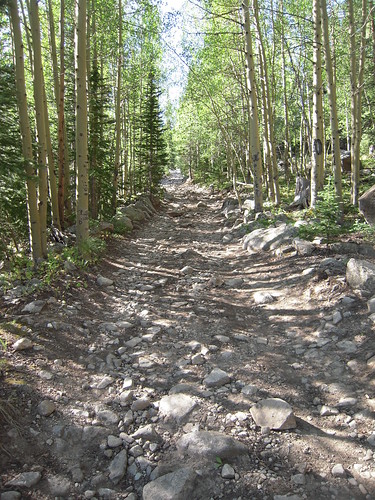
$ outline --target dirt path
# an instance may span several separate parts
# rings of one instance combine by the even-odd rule
[[[20,351],[7,350],[2,382],[2,401],[10,399],[16,415],[1,427],[1,499],[20,498],[142,498],[143,486],[161,476],[154,484],[170,493],[144,489],[145,498],[200,499],[375,498],[374,427],[374,387],[368,360],[372,353],[372,323],[368,320],[364,302],[346,288],[341,257],[319,255],[275,258],[268,254],[251,255],[242,249],[239,240],[223,245],[225,219],[220,211],[223,200],[191,185],[179,184],[177,177],[167,186],[168,198],[154,218],[124,240],[112,240],[106,259],[85,278],[87,286],[46,297],[47,305],[37,314],[19,314],[23,304],[14,301],[4,319],[10,342],[21,333],[31,339],[34,348]],[[248,410],[254,403],[267,398],[281,398],[292,406],[298,426],[294,429],[278,431],[257,427]],[[209,443],[185,446],[191,431],[209,431]],[[221,380],[212,381],[208,376],[219,367]],[[99,275],[114,281],[99,287],[97,280]],[[225,449],[219,439],[233,437]],[[19,332],[18,323],[26,325]]]

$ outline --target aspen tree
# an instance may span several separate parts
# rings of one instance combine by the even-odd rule
[[[46,229],[47,213],[48,180],[47,171],[47,148],[46,117],[45,108],[46,104],[45,99],[44,82],[41,47],[41,38],[38,5],[38,0],[30,0],[29,5],[29,13],[34,54],[34,82],[33,86],[34,92],[35,108],[38,138],[38,162],[39,184],[39,213],[41,228],[41,235],[42,253],[45,258],[47,255],[47,233]]]
[[[341,213],[343,209],[342,200],[342,189],[341,166],[340,143],[338,120],[337,113],[336,90],[336,83],[334,77],[329,35],[328,24],[328,20],[326,0],[320,0],[321,4],[322,24],[325,55],[325,61],[328,83],[328,93],[330,108],[330,121],[332,140],[334,175],[335,191],[337,200],[340,206]]]
[[[323,106],[322,91],[323,93],[322,76],[321,47],[322,46],[321,35],[321,19],[320,0],[313,0],[314,41],[313,52],[313,97],[312,140],[312,158],[311,181],[311,206],[315,207],[317,200],[318,192],[322,190],[324,181],[323,148],[324,150],[323,137]]]
[[[19,117],[22,140],[22,148],[25,166],[26,176],[28,211],[29,233],[33,260],[36,262],[43,257],[41,235],[41,223],[38,209],[37,186],[37,175],[34,164],[30,126],[29,120],[25,76],[23,46],[17,0],[9,0],[8,4],[13,36],[15,56],[16,87],[17,93],[17,101],[19,112]]]
[[[263,208],[262,179],[262,167],[260,141],[259,133],[258,112],[254,59],[252,37],[251,32],[250,21],[249,0],[244,0],[243,4],[245,39],[246,63],[246,80],[249,102],[249,122],[248,127],[250,150],[250,161],[252,166],[252,170],[254,182],[254,206],[255,212],[261,212]]]
[[[86,15],[87,7],[86,0],[78,0],[77,5],[78,9],[77,26],[77,33],[76,38],[77,44],[76,79],[77,83],[76,94],[76,151],[77,185],[76,227],[77,241],[78,248],[82,248],[82,246],[88,238],[89,234],[88,200],[89,198],[88,140],[87,127],[87,103],[86,80]]]

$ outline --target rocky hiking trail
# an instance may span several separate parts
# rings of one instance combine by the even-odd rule
[[[11,301],[3,298],[2,322],[22,323],[24,340],[14,335],[5,356],[7,366],[0,379],[1,399],[10,402],[10,418],[4,419],[4,405],[0,431],[1,499],[97,498],[161,500],[252,499],[348,499],[375,498],[374,363],[368,362],[374,354],[373,321],[369,318],[365,299],[346,286],[344,256],[327,254],[323,248],[305,256],[294,252],[278,257],[269,252],[251,253],[244,249],[238,233],[230,233],[231,226],[222,211],[225,198],[184,182],[175,174],[166,185],[167,196],[152,218],[124,239],[112,239],[104,260],[86,275],[87,288]]]

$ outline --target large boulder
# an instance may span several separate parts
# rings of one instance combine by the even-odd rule
[[[367,222],[371,225],[375,225],[375,186],[373,186],[362,195],[359,199],[359,209],[365,218]]]
[[[284,223],[277,226],[266,229],[256,229],[243,238],[243,248],[251,252],[258,252],[271,250],[275,250],[284,244],[288,242],[291,244],[293,240],[297,235],[298,229],[293,226]]]
[[[123,213],[117,213],[113,219],[114,231],[119,234],[124,234],[133,230],[133,224],[130,218],[125,215],[121,214]]]
[[[126,207],[122,207],[120,210],[122,214],[126,216],[133,222],[141,222],[145,220],[145,216],[144,212],[133,206],[130,205]]]
[[[357,289],[370,294],[375,294],[375,264],[369,261],[352,258],[347,262],[346,275],[346,279],[349,286],[354,289]]]

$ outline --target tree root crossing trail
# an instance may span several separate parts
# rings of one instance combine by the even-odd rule
[[[168,181],[166,198],[153,218],[122,240],[112,239],[105,260],[87,277],[87,289],[51,299],[39,314],[21,314],[15,319],[27,323],[34,349],[13,352],[13,361],[27,383],[17,388],[21,434],[14,433],[9,423],[3,430],[2,443],[10,454],[2,456],[3,491],[21,491],[25,498],[62,498],[195,499],[354,499],[375,497],[375,467],[373,453],[373,390],[366,361],[372,332],[362,301],[347,288],[343,271],[320,272],[322,262],[335,258],[324,255],[274,257],[269,252],[253,255],[242,249],[241,238],[222,243],[229,225],[222,212],[224,198],[182,181],[176,173]],[[16,473],[30,473],[33,481],[21,485]]]

